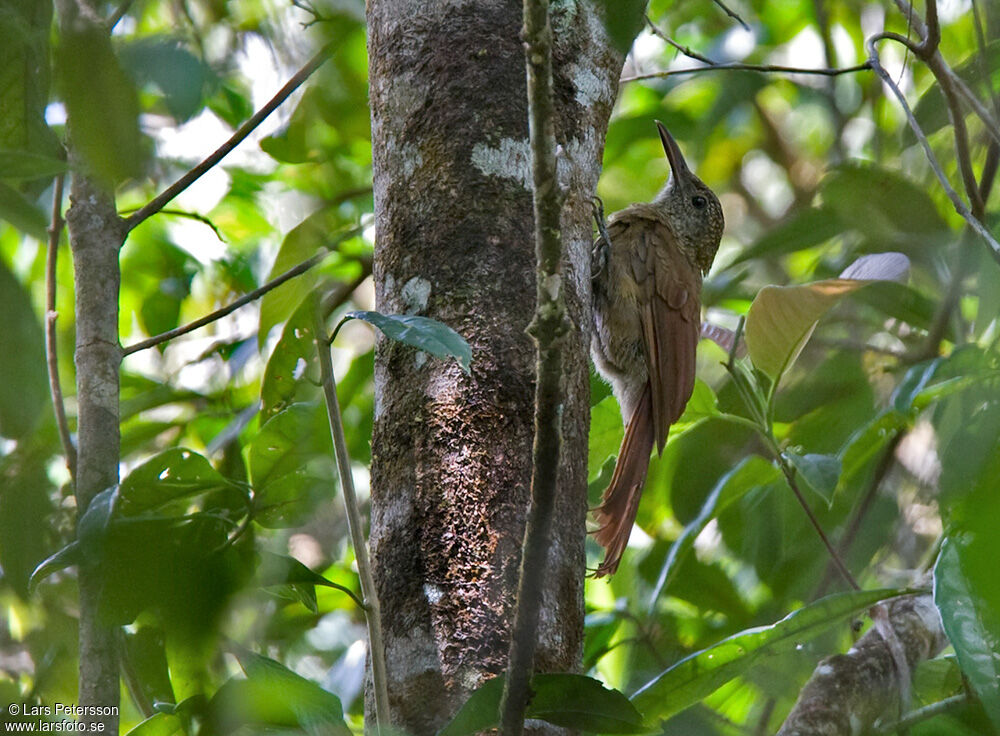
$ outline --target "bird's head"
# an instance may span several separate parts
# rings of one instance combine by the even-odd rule
[[[723,210],[717,196],[688,167],[675,140],[660,121],[655,121],[670,165],[671,175],[666,184],[652,203],[663,210],[670,222],[685,254],[705,273],[709,270],[719,246],[724,226]]]

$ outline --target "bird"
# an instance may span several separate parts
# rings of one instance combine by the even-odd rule
[[[611,215],[605,227],[601,202],[595,196],[595,216],[599,233],[592,252],[592,312],[591,355],[597,370],[610,385],[619,405],[626,428],[612,477],[595,512],[598,527],[593,534],[605,551],[605,557],[593,574],[595,578],[611,575],[617,570],[634,524],[654,445],[661,454],[671,425],[681,416],[694,388],[696,347],[701,333],[700,294],[703,279],[713,263],[724,228],[723,208],[716,194],[689,169],[676,142],[661,121],[655,121],[670,168],[669,179],[651,203],[635,203]]]

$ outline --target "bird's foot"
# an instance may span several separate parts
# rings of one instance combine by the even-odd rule
[[[607,266],[611,241],[605,223],[603,203],[600,197],[594,195],[591,200],[593,215],[599,235],[592,248],[591,276],[592,280],[597,279]]]

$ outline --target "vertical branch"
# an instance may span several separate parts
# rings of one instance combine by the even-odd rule
[[[82,515],[96,494],[117,484],[120,447],[119,408],[119,371],[121,356],[118,340],[118,304],[120,277],[118,256],[125,232],[109,194],[85,176],[75,173],[71,190],[71,206],[67,214],[73,260],[76,297],[76,337],[75,360],[77,373],[78,437],[76,495],[78,514]],[[100,604],[102,572],[93,560],[84,560],[79,567],[80,623],[79,670],[81,706],[118,706],[119,692],[117,645],[114,628],[100,623]],[[117,715],[96,716],[85,715],[84,723],[103,724],[105,732],[118,733]]]
[[[62,204],[65,176],[61,174],[56,177],[53,192],[53,202],[47,250],[45,280],[46,292],[45,349],[51,399],[67,467],[72,477],[76,476],[76,450],[73,444],[66,415],[63,395],[59,377],[56,321],[58,316],[56,309],[57,263],[59,240],[65,223],[62,216]]]
[[[350,461],[346,444],[326,330],[321,315],[318,296],[314,314],[315,324],[315,337],[328,416],[351,538],[355,553],[363,597],[369,638],[369,646],[375,706],[377,733],[390,724],[388,691],[384,641],[382,634],[380,605],[375,585],[363,528],[363,523],[354,487]]]
[[[557,180],[552,89],[552,36],[548,12],[548,0],[524,0],[523,6],[530,142],[532,161],[536,256],[536,312],[529,331],[535,340],[537,348],[534,443],[530,506],[523,543],[515,617],[509,654],[507,675],[501,706],[501,733],[505,736],[519,736],[523,732],[524,714],[529,698],[542,590],[557,483],[562,437],[561,417],[562,397],[562,339],[567,331],[567,318],[561,280],[562,239],[560,226],[561,198]]]
[[[76,328],[77,460],[75,490],[78,519],[82,516],[95,496],[119,482],[120,441],[119,407],[121,350],[119,345],[118,320],[120,281],[119,252],[126,234],[124,223],[117,215],[112,193],[86,175],[86,164],[75,156],[70,147],[70,161],[74,172],[66,220],[74,266]],[[115,628],[101,621],[101,602],[104,572],[95,559],[83,558],[78,567],[79,609],[79,704],[88,709],[80,721],[91,731],[118,733],[118,707],[120,698],[118,645]],[[64,32],[82,25],[102,23],[87,0],[65,0],[60,3],[60,25]],[[71,114],[67,124],[71,142],[76,121]]]

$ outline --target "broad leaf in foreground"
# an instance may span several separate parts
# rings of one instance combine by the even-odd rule
[[[422,316],[397,314],[387,315],[372,311],[354,311],[348,313],[343,320],[359,319],[375,326],[387,336],[397,341],[413,346],[438,358],[456,357],[465,372],[469,373],[472,355],[470,346],[458,333],[440,321]]]
[[[829,596],[793,612],[773,625],[753,628],[731,636],[715,645],[687,657],[666,670],[635,693],[631,700],[647,720],[668,718],[686,709],[750,668],[759,658],[779,653],[835,624],[839,621],[882,600],[903,594],[907,591],[895,589],[880,589],[871,591],[858,591]]]

